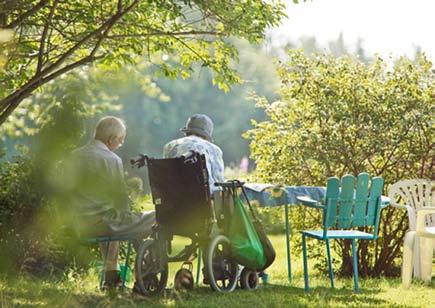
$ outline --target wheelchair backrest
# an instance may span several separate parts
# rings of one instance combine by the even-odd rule
[[[157,159],[147,158],[148,175],[152,194],[153,202],[155,205],[157,223],[164,226],[170,230],[172,234],[177,235],[191,236],[203,230],[211,212],[209,187],[205,156],[192,152],[188,155],[176,158],[164,159]]]

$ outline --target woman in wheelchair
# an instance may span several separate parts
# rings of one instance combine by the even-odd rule
[[[168,277],[168,262],[184,262],[189,265],[197,256],[198,247],[203,253],[204,269],[204,282],[208,283],[213,290],[223,292],[230,292],[236,288],[239,276],[239,266],[231,254],[231,243],[227,236],[231,216],[232,202],[227,202],[232,198],[222,191],[215,195],[220,197],[213,201],[210,195],[209,182],[205,156],[195,152],[191,151],[179,157],[164,159],[154,159],[143,155],[136,159],[132,160],[132,164],[138,167],[147,166],[153,201],[156,211],[156,221],[151,238],[145,240],[140,247],[137,255],[135,268],[138,279],[137,284],[143,294],[148,295],[158,293],[165,288]],[[172,252],[171,242],[174,235],[188,237],[193,242],[175,256],[169,256]],[[230,183],[215,183],[227,191],[236,189],[239,184],[232,182]],[[247,288],[255,288],[258,281],[256,274],[253,281],[250,275],[250,282],[242,285]],[[245,275],[253,274],[247,271]],[[186,284],[191,286],[194,282]]]
[[[207,115],[195,114],[188,119],[186,125],[181,130],[186,136],[169,142],[164,148],[164,159],[154,159],[142,155],[130,162],[135,166],[140,167],[147,166],[153,201],[156,213],[156,224],[150,239],[145,240],[138,251],[136,262],[137,284],[143,294],[157,293],[165,288],[168,277],[168,263],[181,261],[189,265],[197,255],[198,247],[203,253],[204,273],[204,282],[211,285],[212,290],[226,292],[234,290],[239,279],[239,266],[231,254],[231,245],[228,235],[229,226],[233,204],[231,196],[240,185],[235,182],[224,183],[224,167],[221,149],[212,143],[213,122]],[[174,235],[186,236],[192,239],[192,243],[175,256],[169,257],[172,251],[171,242]],[[258,282],[258,277],[255,271],[245,269],[242,273],[241,286],[247,288],[255,288]],[[187,278],[186,286],[190,287],[194,283],[188,280],[194,278],[185,267],[175,277]],[[174,285],[178,286],[177,279]]]

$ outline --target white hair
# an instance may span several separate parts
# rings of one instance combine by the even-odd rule
[[[114,137],[125,137],[126,133],[126,127],[123,121],[119,118],[112,116],[106,116],[99,120],[96,126],[95,131],[95,139],[105,142],[109,140]]]

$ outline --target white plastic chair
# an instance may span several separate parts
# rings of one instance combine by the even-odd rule
[[[412,277],[412,272],[414,268],[414,277],[422,279],[430,284],[431,278],[432,262],[433,252],[435,248],[435,181],[420,179],[399,181],[391,186],[389,193],[390,202],[392,206],[406,209],[408,213],[409,223],[410,230],[406,234],[404,240],[404,252],[402,268],[402,282],[405,287],[409,287]]]

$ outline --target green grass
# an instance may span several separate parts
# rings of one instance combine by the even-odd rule
[[[229,294],[220,294],[212,292],[208,286],[200,286],[192,291],[179,293],[169,290],[159,297],[145,298],[133,294],[129,291],[110,294],[100,292],[97,287],[98,279],[95,271],[80,275],[72,271],[68,273],[60,280],[53,279],[44,281],[21,277],[11,280],[0,278],[0,307],[29,306],[70,307],[97,307],[160,306],[195,307],[326,307],[330,306],[339,307],[367,307],[371,306],[384,307],[435,307],[435,280],[432,281],[432,286],[426,286],[418,282],[414,282],[410,289],[402,289],[400,279],[360,279],[361,294],[353,294],[353,279],[336,278],[336,289],[330,289],[328,277],[311,270],[310,280],[312,289],[308,294],[303,291],[303,280],[301,260],[300,256],[293,256],[294,281],[289,285],[287,278],[285,251],[285,242],[283,236],[271,236],[278,253],[277,259],[269,270],[270,284],[255,291],[245,291],[238,289],[234,292]],[[171,287],[174,274],[180,264],[171,264],[170,269],[169,287]]]

